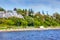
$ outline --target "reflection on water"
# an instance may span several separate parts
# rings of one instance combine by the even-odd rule
[[[36,31],[38,30],[34,31],[22,31],[18,32],[20,31],[16,32],[0,32],[0,40],[60,40],[60,30],[42,30]]]

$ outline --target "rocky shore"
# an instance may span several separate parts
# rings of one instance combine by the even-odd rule
[[[51,30],[60,29],[60,28],[20,28],[22,29],[18,28],[20,29],[4,29],[2,30],[1,28],[0,32],[5,32],[16,31],[25,31],[36,30]]]

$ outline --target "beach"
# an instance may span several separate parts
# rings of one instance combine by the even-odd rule
[[[60,29],[60,28],[24,28],[14,29],[10,28],[12,29],[0,29],[0,32],[5,32],[16,31],[26,31],[37,30],[51,30]]]

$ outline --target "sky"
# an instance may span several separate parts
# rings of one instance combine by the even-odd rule
[[[39,11],[42,12],[42,9],[46,14],[47,10],[49,14],[54,14],[52,13],[56,12],[60,13],[60,0],[0,0],[0,7],[1,7],[7,10],[11,10],[15,8],[27,9],[32,8],[35,12]]]

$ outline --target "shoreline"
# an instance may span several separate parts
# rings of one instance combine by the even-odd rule
[[[18,28],[20,29],[1,29],[0,32],[9,32],[20,31],[28,31],[39,30],[55,30],[60,29],[60,28],[20,28],[22,29]]]

